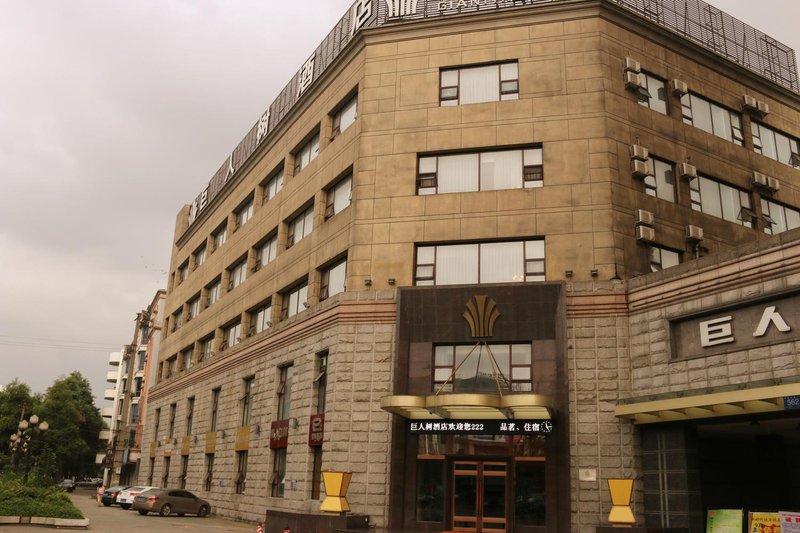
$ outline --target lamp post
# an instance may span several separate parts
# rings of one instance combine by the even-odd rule
[[[25,466],[25,471],[23,483],[27,483],[28,476],[30,469],[30,462],[29,458],[32,452],[32,444],[34,435],[41,435],[49,429],[49,424],[45,421],[40,421],[39,417],[34,414],[28,419],[24,419],[24,410],[19,422],[17,431],[10,436],[10,449],[12,461],[12,465],[15,469],[22,462]]]

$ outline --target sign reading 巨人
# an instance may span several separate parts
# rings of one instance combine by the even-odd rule
[[[466,434],[489,435],[547,435],[553,433],[553,422],[549,420],[515,420],[511,421],[497,420],[463,420],[459,421],[409,421],[409,429],[412,434]]]

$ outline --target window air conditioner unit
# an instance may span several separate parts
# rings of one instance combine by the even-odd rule
[[[642,225],[636,226],[636,236],[637,240],[647,242],[653,242],[655,239],[655,230],[648,226]]]
[[[633,160],[646,161],[649,159],[649,150],[645,147],[637,144],[631,145],[631,157]]]
[[[743,95],[743,101],[742,106],[745,111],[756,111],[758,108],[757,101],[755,97],[748,95]]]
[[[631,169],[634,176],[639,178],[643,178],[652,175],[649,164],[643,161],[635,160],[631,160]]]
[[[780,182],[777,178],[771,177],[767,177],[767,186],[772,192],[776,192],[780,190]]]
[[[760,101],[758,101],[757,104],[758,113],[762,116],[768,115],[770,111],[769,106],[766,102]]]
[[[688,181],[690,181],[697,178],[697,171],[696,167],[688,163],[682,163],[678,165],[678,173],[680,177]]]
[[[753,173],[752,185],[755,187],[764,188],[768,188],[768,176],[762,173],[758,172]]]
[[[636,209],[636,221],[637,225],[653,226],[654,222],[654,217],[653,213],[642,209]]]
[[[672,92],[681,96],[688,94],[688,87],[687,83],[679,79],[672,79]]]
[[[627,57],[625,61],[625,71],[630,72],[637,74],[641,73],[641,64],[637,61],[632,58]]]
[[[640,89],[644,87],[644,82],[641,75],[634,72],[626,71],[625,74],[625,85],[627,89],[632,90],[636,90]]]
[[[701,241],[704,237],[702,228],[697,226],[692,225],[688,225],[686,228],[686,236],[687,240],[694,241]]]
[[[261,269],[262,265],[260,260],[256,260],[251,270],[254,272],[258,272]]]

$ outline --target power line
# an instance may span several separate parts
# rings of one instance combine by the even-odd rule
[[[94,347],[106,349],[118,349],[125,343],[114,344],[90,341],[77,341],[62,339],[55,339],[47,338],[6,335],[0,334],[0,343],[16,342],[23,343],[30,341],[47,343],[59,345],[72,345],[79,346],[84,345],[88,348]],[[18,340],[3,340],[5,339],[20,339]]]

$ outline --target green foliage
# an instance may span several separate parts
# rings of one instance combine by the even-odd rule
[[[18,476],[7,474],[0,477],[0,516],[30,516],[56,518],[79,519],[83,518],[82,514],[72,503],[67,493],[60,489],[51,485],[44,487],[27,485],[23,485]]]
[[[16,465],[16,470],[30,473],[26,480],[29,484],[50,485],[56,479],[62,477],[82,477],[96,474],[95,453],[101,449],[99,434],[104,425],[99,409],[95,405],[90,383],[78,372],[74,372],[67,376],[57,379],[43,396],[32,395],[29,386],[14,380],[0,392],[0,472],[6,472]],[[40,420],[48,422],[49,430],[44,433],[32,429],[30,453],[18,456],[14,466],[9,455],[9,436],[15,432],[20,416],[24,413],[26,419],[36,413]]]

